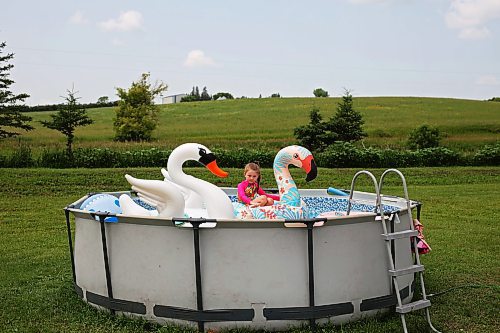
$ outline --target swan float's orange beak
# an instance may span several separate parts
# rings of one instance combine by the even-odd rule
[[[307,175],[306,180],[308,182],[315,179],[317,176],[317,168],[316,164],[312,155],[308,155],[303,161],[302,159],[302,167],[304,171],[305,171]]]
[[[228,177],[228,172],[224,171],[217,166],[216,160],[214,160],[206,164],[206,168],[210,170],[213,174],[219,177],[224,178]]]
[[[207,152],[205,148],[199,147],[199,152],[200,158],[197,160],[215,175],[219,177],[224,178],[228,177],[228,173],[219,168],[216,162],[216,158],[214,154],[210,152]]]

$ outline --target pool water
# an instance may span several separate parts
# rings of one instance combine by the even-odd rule
[[[331,212],[347,212],[348,199],[344,198],[312,196],[303,196],[302,199],[306,204],[308,206],[309,216],[311,218],[317,217],[324,213]],[[351,212],[375,212],[375,205],[359,202],[352,201],[351,208]],[[384,213],[391,213],[399,210],[399,208],[391,205],[383,205]],[[140,199],[136,197],[133,199],[140,205],[149,210],[154,210],[155,208],[149,205]],[[228,195],[232,202],[237,202],[237,195]]]

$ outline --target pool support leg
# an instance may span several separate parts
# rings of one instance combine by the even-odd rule
[[[314,268],[313,235],[313,228],[315,221],[306,221],[307,228],[308,242],[308,275],[309,297],[309,305],[314,311],[315,301],[314,278]],[[312,331],[316,331],[316,325],[315,316],[309,320],[310,326]]]
[[[111,276],[109,266],[109,260],[108,255],[107,242],[105,226],[105,221],[106,215],[99,214],[98,217],[100,224],[100,226],[102,245],[104,262],[106,281],[108,297],[110,302],[113,300],[113,292],[112,287]],[[113,316],[115,311],[109,303],[109,308]]]
[[[81,288],[77,285],[76,280],[76,269],[74,256],[74,252],[72,236],[70,219],[69,215],[70,213],[69,208],[74,208],[71,206],[69,206],[65,208],[64,207],[66,220],[67,230],[68,242],[70,255],[72,272],[73,284],[74,288],[76,292],[80,297],[81,298],[83,298],[83,292]]]
[[[201,312],[203,309],[202,284],[201,267],[200,252],[199,229],[200,224],[204,222],[200,221],[191,221],[193,228],[194,249],[195,269],[196,288],[197,302],[197,310]],[[200,320],[198,322],[198,329],[200,332],[204,332],[204,322]]]

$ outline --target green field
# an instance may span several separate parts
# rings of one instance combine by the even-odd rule
[[[112,147],[116,149],[138,149],[142,147],[157,147],[172,149],[184,142],[199,142],[211,148],[258,147],[267,147],[275,149],[294,143],[293,128],[308,123],[310,109],[315,106],[319,108],[325,121],[335,113],[339,98],[263,98],[261,99],[244,99],[160,105],[160,121],[152,142],[146,143],[121,143],[113,142],[113,126],[114,108],[91,109],[87,111],[95,122],[92,126],[76,129],[75,147]],[[395,97],[354,97],[354,107],[361,112],[365,121],[364,128],[368,135],[362,143],[366,146],[398,148],[403,146],[410,131],[423,124],[435,126],[439,129],[443,137],[442,145],[451,149],[470,153],[487,144],[497,142],[500,137],[500,103],[496,102],[437,98]],[[29,145],[35,153],[43,148],[64,148],[65,137],[58,132],[44,128],[38,121],[49,119],[50,112],[35,112],[28,114],[34,118],[33,125],[37,128],[19,137],[0,141],[0,151],[8,152],[18,146],[19,142]]]
[[[130,189],[123,176],[126,172],[141,178],[161,179],[160,171],[156,169],[0,169],[0,294],[0,332],[179,332],[183,330],[169,326],[164,327],[137,320],[115,317],[84,304],[72,290],[72,281],[64,215],[62,208],[91,191],[113,191]],[[500,319],[498,312],[500,305],[500,247],[498,222],[500,218],[500,167],[459,167],[453,168],[415,168],[402,170],[406,176],[411,198],[423,202],[421,221],[425,227],[425,235],[433,250],[430,254],[422,256],[428,294],[435,294],[431,311],[434,325],[443,332],[500,332]],[[328,326],[319,332],[370,333],[401,332],[399,317],[392,313],[378,318],[339,327]],[[329,186],[348,188],[355,169],[320,169],[317,180],[306,184],[299,169],[292,169],[299,188],[325,188]],[[241,179],[241,169],[229,169],[230,177],[223,180],[217,179],[201,168],[186,170],[190,174],[224,186],[235,186]],[[407,316],[411,333],[427,332],[425,319],[422,313],[418,312]],[[384,194],[402,195],[402,191],[396,179],[388,176]],[[263,186],[273,186],[272,170],[265,169],[263,173]],[[372,191],[365,180],[360,178],[359,189]],[[372,170],[378,178],[383,170]],[[304,332],[308,329],[295,329],[291,332]]]

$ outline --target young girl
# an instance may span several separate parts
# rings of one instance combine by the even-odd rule
[[[275,200],[279,201],[280,199],[278,195],[268,194],[263,190],[259,187],[260,177],[260,168],[257,164],[253,163],[248,163],[244,169],[244,174],[245,180],[241,182],[238,186],[238,200],[243,203],[252,207],[264,206],[269,205],[273,205]]]

